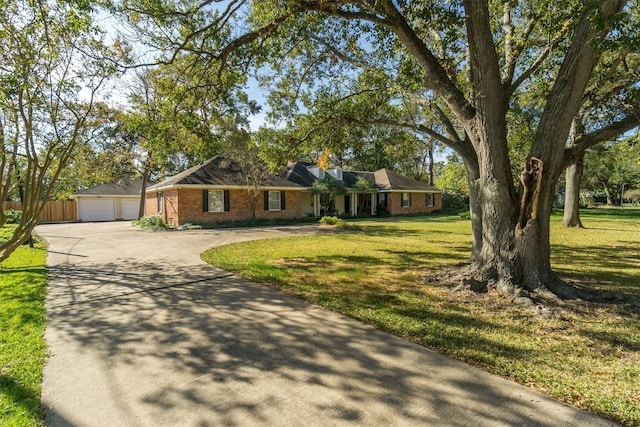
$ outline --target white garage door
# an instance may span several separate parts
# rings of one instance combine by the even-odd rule
[[[139,200],[132,200],[122,199],[122,214],[124,220],[130,220],[137,219],[139,210],[139,206],[140,202]]]
[[[110,198],[97,198],[93,199],[79,199],[80,212],[79,219],[83,221],[113,221],[116,219],[115,210],[115,200]]]

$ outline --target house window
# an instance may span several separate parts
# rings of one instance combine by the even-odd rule
[[[230,209],[230,201],[229,190],[203,190],[202,193],[203,202],[202,204],[203,212],[211,212],[213,213],[229,211]]]
[[[431,207],[434,206],[434,197],[433,193],[426,193],[425,199],[425,203],[427,207]]]
[[[156,211],[160,213],[161,212],[163,211],[163,207],[164,203],[163,198],[163,192],[158,192],[156,195]]]
[[[277,211],[281,210],[281,192],[279,191],[269,191],[268,194],[268,210],[271,211]]]
[[[411,194],[406,192],[403,192],[402,195],[402,207],[410,207],[411,205]]]
[[[224,212],[224,192],[221,190],[208,190],[208,212]]]

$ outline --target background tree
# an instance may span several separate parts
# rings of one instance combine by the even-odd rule
[[[447,157],[446,163],[442,163],[437,172],[435,184],[445,193],[456,194],[467,196],[469,195],[468,184],[465,174],[464,167],[461,158],[454,153]]]
[[[587,90],[583,96],[583,102],[572,123],[565,161],[567,165],[565,176],[566,193],[563,226],[582,227],[579,215],[579,198],[585,151],[597,144],[608,142],[623,134],[637,125],[640,112],[640,55],[629,46],[622,46],[618,49],[604,51]],[[637,22],[640,14],[639,8],[635,7],[627,9],[632,22]],[[621,43],[634,43],[632,39],[623,39]]]
[[[253,136],[250,132],[245,129],[236,127],[232,127],[225,133],[222,153],[231,161],[235,163],[236,167],[240,172],[242,180],[244,180],[250,203],[251,221],[255,223],[256,217],[257,200],[263,191],[262,189],[266,183],[271,174],[268,164],[262,159],[260,149]]]
[[[294,118],[314,94],[333,111],[349,110],[352,100],[365,93],[377,108],[364,117],[346,116],[350,121],[403,128],[432,137],[453,149],[463,160],[469,186],[473,236],[471,263],[462,284],[477,289],[495,288],[509,295],[520,296],[532,293],[575,297],[578,291],[568,287],[554,275],[550,263],[549,223],[556,182],[576,149],[566,147],[574,117],[579,114],[601,58],[629,49],[637,55],[640,26],[629,2],[622,0],[591,2],[562,1],[551,7],[545,2],[508,2],[470,1],[433,3],[353,0],[229,2],[215,10],[205,26],[184,26],[185,17],[203,15],[204,5],[172,7],[168,9],[147,8],[132,0],[124,9],[145,15],[138,23],[158,43],[170,51],[197,51],[222,66],[234,66],[248,59],[270,61],[275,88],[287,96],[275,97],[280,102],[271,106]],[[509,115],[515,109],[537,108],[535,126],[525,161],[518,166],[520,180],[514,180],[509,147]],[[195,40],[221,33],[230,34],[230,40],[216,48],[203,50]],[[639,117],[627,111],[615,116],[607,126],[611,131],[627,120],[637,127]],[[595,138],[599,129],[588,130],[582,142]],[[293,79],[299,80],[297,85],[285,84]],[[248,29],[242,33],[233,33],[237,28]],[[181,36],[165,38],[164,33]]]
[[[107,52],[102,42],[100,30],[93,26],[90,7],[87,2],[29,1],[4,1],[0,13],[0,125],[0,135],[2,146],[0,164],[2,200],[6,200],[13,184],[12,178],[18,167],[23,191],[23,207],[21,220],[10,239],[0,244],[0,261],[6,259],[16,247],[29,238],[46,200],[51,194],[53,186],[72,155],[78,142],[86,138],[88,120],[94,104],[96,92],[108,77],[116,71],[110,58],[121,52]],[[5,223],[4,213],[0,210],[0,226]]]
[[[628,138],[622,142],[615,142],[595,147],[587,152],[585,158],[585,168],[587,175],[584,184],[585,188],[590,190],[594,193],[604,193],[607,205],[622,205],[625,191],[637,187],[640,183],[640,146],[636,145],[633,138]]]
[[[366,65],[339,53],[323,44],[325,48],[320,50],[312,64],[328,61],[346,60],[357,68],[362,66],[364,75],[347,85],[349,80],[307,68],[301,64],[291,65],[287,69],[278,68],[276,79],[271,74],[261,79],[269,89],[269,102],[271,109],[268,115],[271,124],[287,129],[290,138],[282,140],[279,144],[289,146],[289,150],[312,159],[320,155],[326,150],[331,151],[331,164],[353,170],[373,170],[389,168],[432,184],[434,155],[441,145],[431,133],[435,125],[431,112],[406,101],[401,106],[384,91],[388,88],[370,85],[382,85],[382,80]],[[305,84],[304,79],[312,79],[314,84]],[[295,86],[295,91],[283,90]]]
[[[160,179],[183,170],[222,152],[228,128],[238,129],[246,125],[246,116],[257,111],[255,103],[249,101],[241,86],[245,79],[235,69],[219,74],[198,63],[189,55],[180,55],[169,64],[160,64],[139,73],[129,99],[130,108],[123,117],[123,130],[130,133],[137,141],[137,159],[134,163],[138,165],[145,182],[151,179]],[[144,188],[139,212],[143,212]]]
[[[142,175],[137,166],[139,156],[137,142],[133,134],[125,129],[124,122],[126,114],[118,108],[111,107],[103,103],[98,103],[93,110],[87,125],[89,131],[86,139],[79,142],[73,155],[60,175],[51,193],[51,199],[66,200],[75,192],[125,176],[137,176]]]

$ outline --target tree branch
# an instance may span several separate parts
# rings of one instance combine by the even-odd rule
[[[448,146],[458,153],[464,160],[477,165],[477,157],[471,144],[467,141],[450,139],[428,127],[418,123],[399,120],[377,119],[359,119],[352,117],[340,117],[339,120],[348,123],[356,124],[365,126],[378,125],[398,128],[402,129],[415,131],[429,136]]]
[[[296,0],[295,4],[305,10],[314,11],[341,18],[355,20],[365,20],[379,25],[392,31],[424,72],[423,85],[426,89],[433,89],[441,95],[449,107],[460,120],[468,120],[475,115],[475,111],[462,92],[450,78],[438,60],[417,35],[397,8],[392,0],[380,0],[376,2],[377,8],[373,6],[369,2],[339,1],[310,1]],[[362,5],[370,11],[378,11],[376,14],[346,10],[339,8],[345,5]]]
[[[505,81],[506,88],[505,95],[508,100],[517,89],[524,82],[541,66],[556,46],[563,40],[560,36],[549,43],[530,67],[522,72],[515,81],[511,82],[508,80]],[[514,62],[511,76],[511,80],[514,76],[516,63]]]
[[[626,0],[606,0],[600,7],[599,11],[592,9],[588,4],[584,6],[585,10],[579,20],[570,47],[558,72],[553,86],[548,96],[544,111],[531,149],[531,155],[543,160],[548,171],[553,175],[560,172],[563,164],[563,159],[562,155],[572,120],[579,110],[584,92],[592,75],[599,58],[598,52],[593,41],[607,33],[605,29],[595,28],[591,21],[597,13],[609,17],[619,12],[625,4]]]
[[[442,66],[437,58],[417,35],[391,0],[385,0],[382,4],[388,15],[390,23],[387,27],[395,34],[424,72],[423,86],[427,89],[433,89],[438,93],[460,121],[465,122],[474,117],[476,113],[474,108],[454,82],[449,77],[447,72]]]
[[[576,139],[575,143],[566,148],[564,152],[564,166],[566,167],[576,159],[579,153],[584,151],[600,143],[611,140],[623,134],[628,131],[640,126],[640,108],[634,112],[629,114],[622,119],[589,134],[586,134]]]
[[[373,7],[365,1],[357,2],[341,0],[321,0],[317,1],[301,0],[292,0],[301,11],[314,11],[337,17],[343,18],[349,20],[365,20],[382,26],[387,27],[388,23],[386,19],[377,13],[374,7]],[[354,3],[360,4],[370,11],[369,13],[353,10],[346,10],[341,8],[341,6],[350,5],[354,5]]]

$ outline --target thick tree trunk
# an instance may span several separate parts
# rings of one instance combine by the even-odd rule
[[[618,204],[619,206],[623,206],[624,198],[625,185],[626,184],[622,183],[619,185],[618,192]]]
[[[515,230],[517,218],[517,205],[510,168],[503,166],[509,162],[506,156],[497,155],[507,151],[497,149],[489,143],[475,144],[479,162],[478,178],[469,180],[470,194],[470,207],[472,212],[473,242],[472,262],[470,272],[474,281],[483,283],[490,287],[494,286],[505,292],[509,293],[521,280],[520,256],[515,245]],[[506,138],[501,141],[506,145]],[[493,141],[500,141],[499,137]],[[499,126],[493,129],[499,130]]]
[[[553,202],[555,181],[553,175],[544,178],[544,165],[539,159],[530,158],[521,177],[522,187],[519,199],[515,197],[507,180],[509,176],[505,175],[503,184],[480,179],[470,180],[470,205],[472,210],[473,246],[470,269],[466,279],[463,279],[462,287],[480,291],[493,288],[511,297],[522,297],[532,293],[549,293],[559,282],[550,266],[550,213]]]
[[[566,187],[564,209],[563,226],[568,227],[573,227],[584,228],[582,223],[581,223],[579,211],[579,196],[580,184],[583,172],[583,165],[584,153],[581,153],[576,161],[568,166],[565,173]]]
[[[531,292],[541,292],[552,288],[557,279],[551,268],[550,261],[550,215],[553,202],[555,181],[546,183],[542,180],[533,199],[529,210],[525,212],[525,218],[516,225],[516,250],[519,254],[521,263],[522,275],[519,285],[525,290]],[[523,200],[525,195],[526,189],[523,193]]]
[[[470,262],[474,263],[479,259],[482,249],[482,236],[483,232],[482,209],[480,201],[480,192],[479,175],[478,171],[465,163],[466,175],[470,194],[469,201],[469,207],[471,216],[472,230],[472,251],[470,259]]]
[[[466,97],[447,76],[443,68],[397,12],[392,1],[383,2],[396,26],[391,27],[424,72],[424,80],[430,87],[424,87],[440,94],[452,112],[464,127],[465,135],[472,144],[475,156],[464,157],[468,174],[472,160],[477,162],[473,175],[468,175],[473,223],[473,247],[470,266],[462,285],[475,290],[493,287],[508,295],[523,296],[530,292],[550,293],[549,290],[560,295],[562,286],[550,268],[550,217],[556,181],[564,169],[564,152],[572,121],[577,114],[599,56],[594,40],[605,34],[604,26],[593,26],[598,14],[610,17],[621,11],[625,4],[624,0],[605,0],[595,12],[593,7],[585,7],[573,34],[570,45],[546,102],[522,177],[521,196],[516,195],[508,152],[506,114],[509,102],[508,93],[503,82],[489,16],[488,2],[463,0],[466,27],[470,95]]]

